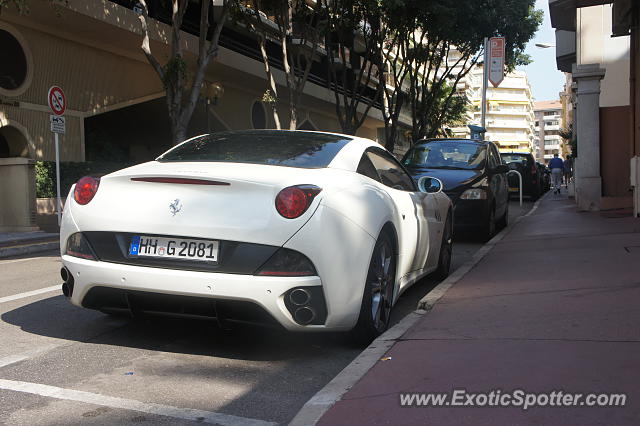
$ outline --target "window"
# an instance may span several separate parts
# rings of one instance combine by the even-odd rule
[[[304,130],[313,131],[317,130],[317,129],[309,119],[305,120],[298,126],[298,130]]]
[[[375,167],[365,152],[362,157],[358,166],[356,172],[379,182],[381,182],[380,176],[379,176]]]
[[[501,164],[501,160],[499,155],[497,154],[496,150],[493,146],[489,146],[488,148],[489,152],[489,167],[492,169]]]
[[[366,153],[366,154],[377,171],[381,181],[385,185],[395,189],[407,191],[415,191],[417,190],[412,179],[404,170],[397,160],[384,151],[376,149],[372,149]]]
[[[282,132],[267,130],[255,131],[221,132],[198,137],[176,147],[161,156],[157,160],[163,162],[199,161],[204,162],[229,162],[259,164],[307,168],[322,168],[327,167],[337,154],[351,139],[346,137],[310,132]]]
[[[2,134],[0,134],[0,158],[5,158],[10,156],[10,150],[8,142]]]
[[[251,111],[251,119],[252,125],[254,129],[265,129],[267,126],[267,122],[266,111],[263,103],[259,101],[255,101],[252,106]]]
[[[486,154],[486,150],[484,145],[463,140],[441,140],[415,145],[406,153],[402,163],[407,167],[414,166],[419,166],[432,168],[455,169],[480,169],[484,168]]]
[[[0,94],[3,95],[15,96],[21,93],[21,88],[26,88],[30,75],[30,59],[19,37],[15,35],[7,29],[0,27]]]
[[[530,158],[532,158],[529,154],[507,153],[503,153],[502,155],[501,153],[502,160],[506,163],[522,163],[525,167],[529,166]]]

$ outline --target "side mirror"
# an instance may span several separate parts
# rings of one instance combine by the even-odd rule
[[[491,170],[491,173],[494,174],[499,174],[508,173],[510,170],[509,166],[505,164],[500,164]]]
[[[436,193],[441,192],[444,188],[442,181],[437,178],[433,177],[425,176],[421,176],[418,181],[418,187],[421,192],[428,193]]]

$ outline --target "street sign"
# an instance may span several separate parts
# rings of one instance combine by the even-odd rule
[[[60,194],[60,169],[59,146],[59,134],[65,134],[66,128],[64,114],[66,110],[66,98],[61,88],[57,86],[52,86],[48,92],[47,98],[48,104],[54,115],[50,115],[50,128],[54,135],[56,163],[56,174],[57,200],[56,207],[59,227],[61,224],[61,218],[62,206]]]
[[[57,134],[65,134],[66,128],[66,121],[64,116],[62,116],[50,115],[50,127],[51,131]]]
[[[505,37],[493,37],[489,39],[489,80],[494,87],[498,87],[504,78],[505,52]]]
[[[48,102],[49,106],[54,114],[58,116],[62,116],[66,109],[66,99],[64,94],[61,88],[57,86],[52,86],[48,92]]]

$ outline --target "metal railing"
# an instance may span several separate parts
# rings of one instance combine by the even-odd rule
[[[515,170],[511,170],[506,174],[514,173],[518,175],[519,181],[519,203],[521,207],[523,203],[523,182],[521,173]]]

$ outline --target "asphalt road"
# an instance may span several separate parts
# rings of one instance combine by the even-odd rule
[[[239,425],[275,423],[286,424],[296,414],[300,407],[358,355],[361,349],[352,345],[347,336],[342,334],[294,334],[246,326],[224,331],[206,322],[171,320],[133,321],[114,318],[70,305],[58,290],[48,288],[60,285],[58,253],[46,253],[39,256],[0,260],[0,423],[9,425],[134,424],[194,424],[202,422]],[[394,323],[416,308],[417,302],[438,283],[425,278],[406,292],[393,310]],[[469,259],[482,244],[475,236],[461,235],[455,239],[453,265],[454,269]],[[531,208],[532,203],[526,202],[522,209],[512,201],[510,217],[514,218]],[[26,293],[43,289],[39,295]]]

